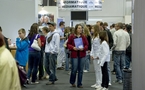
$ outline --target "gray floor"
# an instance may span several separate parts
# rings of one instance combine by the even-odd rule
[[[93,69],[94,71],[93,66],[93,64],[90,64],[90,71],[88,73],[84,73],[83,80],[83,87],[85,87],[81,89],[77,88],[71,88],[69,82],[69,76],[67,71],[61,70],[57,70],[57,74],[58,80],[55,84],[56,85],[53,85],[49,86],[44,84],[49,80],[38,81],[40,82],[40,84],[34,85],[30,85],[26,86],[29,88],[25,89],[25,88],[22,90],[75,90],[73,89],[80,90],[95,90],[95,89],[90,87],[91,85],[95,83],[95,75]],[[109,87],[109,90],[123,90],[123,85],[115,83],[113,83],[113,82],[115,79],[115,75],[112,75],[112,82],[112,86]],[[112,67],[112,63],[111,61],[111,65]]]

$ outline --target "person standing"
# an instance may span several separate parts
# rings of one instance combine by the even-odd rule
[[[40,51],[36,50],[30,46],[33,44],[34,40],[37,40],[38,42],[38,46],[41,47],[41,43],[40,36],[38,33],[38,24],[37,23],[33,23],[35,24],[31,25],[30,31],[28,35],[29,41],[30,41],[29,48],[29,53],[28,68],[27,79],[29,80],[27,80],[29,83],[30,79],[32,73],[32,77],[31,84],[36,84],[40,83],[36,81],[37,79],[38,65],[39,67],[40,58],[41,54],[40,56]]]
[[[71,35],[68,40],[67,45],[68,48],[71,52],[71,65],[72,63],[70,78],[70,85],[71,83],[72,87],[76,87],[75,82],[76,80],[77,70],[78,72],[77,87],[79,88],[83,88],[82,84],[83,72],[85,61],[86,52],[88,49],[88,43],[87,39],[82,33],[83,28],[81,24],[77,24],[75,27],[75,29],[74,34]],[[81,42],[80,45],[76,46],[75,43],[78,43],[74,41],[77,39],[81,40],[78,42]]]
[[[49,82],[45,84],[48,85],[52,85],[56,82],[54,81],[57,81],[56,72],[56,64],[57,56],[59,52],[60,37],[59,33],[55,30],[56,26],[56,23],[52,22],[48,22],[50,23],[47,23],[49,27],[50,31],[47,35],[46,38],[45,53],[45,69],[47,73],[49,76]]]
[[[130,64],[132,60],[132,26],[130,25],[126,25],[126,31],[129,33],[130,37],[130,44],[128,48],[126,50],[126,56],[125,63],[126,61],[125,69],[129,69],[130,68]]]
[[[60,47],[57,59],[57,70],[61,70],[65,69],[62,67],[63,61],[65,61],[66,57],[65,59],[65,50],[63,44],[64,46],[64,42],[66,38],[65,36],[64,38],[64,34],[65,22],[61,21],[59,24],[59,28],[57,30],[60,36],[60,46],[59,44]]]
[[[5,37],[4,35],[4,37],[5,45],[8,50],[10,51],[10,49],[9,45],[10,39]],[[0,25],[0,33],[2,33],[2,29]]]
[[[29,46],[30,42],[28,38],[26,37],[26,33],[25,29],[21,28],[23,29],[20,29],[18,32],[19,36],[20,37],[16,38],[16,48],[17,46],[15,58],[18,62],[20,66],[24,68],[25,72],[26,70],[26,65],[28,60],[29,52]]]
[[[86,59],[84,68],[84,72],[88,72],[89,70],[90,61],[90,57],[91,45],[91,35],[89,30],[85,25],[84,30],[83,34],[86,36],[86,37],[88,41],[88,50],[86,52]]]
[[[95,90],[108,90],[109,78],[108,68],[108,64],[110,61],[110,51],[108,41],[108,36],[106,31],[102,31],[99,33],[99,37],[101,41],[100,40],[101,43],[99,51],[99,53],[98,58],[97,56],[99,66],[101,66],[102,74],[102,82],[101,87],[100,87]]]
[[[95,73],[96,83],[90,87],[97,88],[101,87],[102,79],[101,66],[98,65],[98,60],[97,59],[99,52],[100,44],[99,33],[100,29],[99,31],[99,26],[98,25],[94,25],[92,28],[92,34],[93,32],[92,41],[92,46],[90,54],[91,58],[91,60],[93,60],[94,67]]]
[[[124,30],[123,29],[123,24],[121,23],[117,23],[116,26],[116,30],[117,30],[114,34],[113,38],[114,42],[114,44],[112,48],[114,51],[114,58],[116,73],[116,80],[117,78],[116,82],[120,82],[118,83],[122,84],[123,76],[123,70],[125,67],[125,53],[127,48],[130,44],[130,37],[128,33]]]
[[[19,77],[18,70],[15,59],[13,57],[9,50],[5,47],[5,43],[3,35],[0,33],[0,90],[21,90],[21,87]]]

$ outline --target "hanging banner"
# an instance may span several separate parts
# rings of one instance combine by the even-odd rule
[[[102,0],[57,0],[57,4],[59,9],[64,10],[102,10]]]

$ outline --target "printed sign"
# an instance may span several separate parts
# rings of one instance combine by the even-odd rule
[[[66,10],[102,10],[102,0],[58,0],[57,3],[59,9]]]

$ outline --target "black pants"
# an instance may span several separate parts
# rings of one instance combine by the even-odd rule
[[[41,79],[44,75],[44,74],[43,61],[43,51],[41,51],[41,55],[40,59],[41,57],[39,64],[39,79]]]
[[[109,80],[109,76],[107,67],[108,63],[107,65],[108,62],[105,62],[103,67],[101,67],[102,71],[102,85],[100,86],[107,88],[108,88]]]

